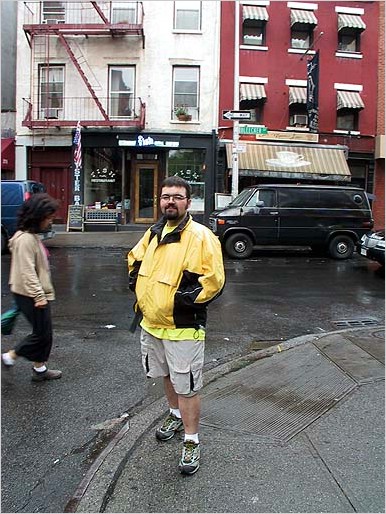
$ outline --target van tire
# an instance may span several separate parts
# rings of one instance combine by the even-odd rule
[[[353,240],[350,236],[344,235],[338,235],[331,240],[329,244],[329,253],[332,258],[342,260],[351,258],[353,254],[355,249],[355,245]]]
[[[237,233],[232,235],[226,240],[225,245],[225,249],[228,255],[233,258],[240,259],[244,259],[250,257],[253,251],[253,243],[251,238],[247,234],[243,233]]]

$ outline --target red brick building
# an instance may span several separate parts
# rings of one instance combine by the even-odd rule
[[[385,98],[378,86],[384,80],[377,80],[377,70],[382,59],[379,50],[383,45],[373,44],[380,38],[380,2],[322,1],[318,2],[254,1],[243,0],[239,2],[221,2],[219,129],[220,148],[224,147],[225,188],[230,192],[232,160],[238,159],[239,190],[252,183],[274,181],[341,183],[346,182],[363,187],[370,193],[374,193],[374,176],[381,181],[382,173],[375,173],[375,156],[376,134],[384,133],[384,107],[376,98]],[[318,127],[310,131],[307,105],[308,61],[319,54]],[[230,109],[251,112],[251,120],[240,122],[239,149],[232,146],[234,121],[224,120],[222,113]],[[269,157],[264,161],[277,164],[277,145],[284,145],[286,151],[301,153],[301,163],[269,167],[261,161],[261,153]],[[268,134],[257,134],[256,124],[267,127]],[[236,52],[234,43],[235,37],[239,39]],[[383,112],[383,127],[378,113]],[[240,90],[234,95],[235,88]]]

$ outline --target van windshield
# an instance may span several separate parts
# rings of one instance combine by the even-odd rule
[[[242,191],[232,202],[228,204],[228,207],[236,207],[244,205],[244,204],[248,198],[249,198],[253,191],[253,188],[249,188]]]

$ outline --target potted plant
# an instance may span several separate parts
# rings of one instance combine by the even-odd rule
[[[177,105],[174,110],[175,114],[177,117],[179,121],[191,121],[192,117],[193,116],[188,113],[188,109],[185,106],[181,105]]]

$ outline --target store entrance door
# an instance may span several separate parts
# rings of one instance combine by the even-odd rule
[[[158,184],[158,163],[150,164],[137,164],[135,168],[135,199],[134,222],[137,223],[154,223],[157,219],[158,198],[157,194]]]

